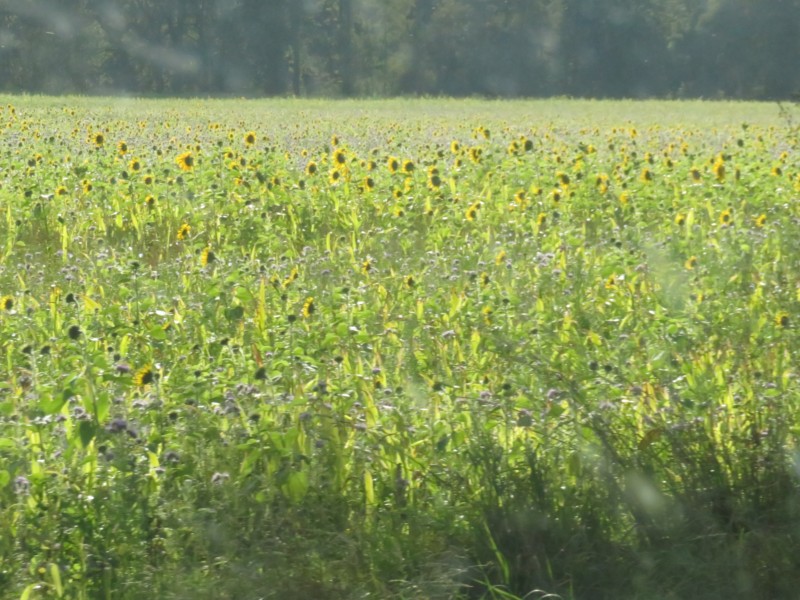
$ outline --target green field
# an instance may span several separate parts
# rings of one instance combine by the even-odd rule
[[[142,100],[0,97],[0,578],[0,599],[95,598],[649,599],[790,598],[800,586],[800,433],[797,326],[800,321],[800,112],[793,106],[747,103],[427,100],[362,101]]]

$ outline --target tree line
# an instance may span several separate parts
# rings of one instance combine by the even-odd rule
[[[309,95],[362,96],[428,95],[512,97],[565,95],[587,97],[676,97],[788,99],[800,92],[800,0],[0,0],[0,90],[51,93],[120,93],[140,95]]]

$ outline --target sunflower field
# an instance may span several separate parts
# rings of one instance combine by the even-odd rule
[[[798,325],[800,321],[800,128],[793,108],[765,104],[592,102],[131,100],[3,97],[0,108],[0,599],[515,598],[791,598],[800,584],[800,409]]]

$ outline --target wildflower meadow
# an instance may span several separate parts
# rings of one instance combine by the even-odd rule
[[[256,599],[261,598],[382,599],[787,598],[800,587],[800,434],[797,327],[800,322],[800,110],[773,104],[678,102],[501,101],[125,100],[8,96],[0,105],[0,599]]]

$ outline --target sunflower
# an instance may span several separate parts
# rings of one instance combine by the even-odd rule
[[[429,189],[433,190],[437,190],[441,187],[442,183],[441,178],[438,173],[433,173],[429,175],[428,181],[428,185]]]
[[[299,274],[297,267],[293,267],[289,275],[283,280],[282,285],[283,288],[286,288],[294,282],[298,278]]]
[[[454,140],[455,141],[452,141],[450,145],[450,149],[451,153],[455,154],[459,153],[461,148],[459,142]]]
[[[640,174],[640,181],[644,183],[648,183],[652,182],[653,178],[652,172],[649,168],[645,167]]]
[[[133,381],[136,386],[142,387],[151,384],[155,379],[153,370],[150,365],[146,365],[138,370],[133,377]]]
[[[389,170],[392,174],[396,173],[400,168],[401,164],[399,160],[395,157],[389,157],[387,160],[387,166]]]
[[[764,227],[767,218],[765,214],[761,214],[755,218],[755,223],[756,227],[760,228]]]
[[[256,140],[256,136],[255,132],[251,131],[250,131],[245,134],[244,138],[244,142],[247,146],[251,146],[255,144]]]
[[[128,151],[128,146],[126,142],[125,141],[121,141],[117,143],[117,148],[119,155],[124,156]]]
[[[156,201],[155,197],[153,195],[149,195],[145,198],[145,202],[144,200],[145,205],[148,209],[152,209],[155,205]]]
[[[477,217],[480,204],[479,202],[475,202],[469,206],[465,214],[466,219],[470,221],[474,221]]]
[[[697,167],[692,167],[690,170],[690,175],[693,181],[698,182],[702,179],[702,175],[700,171]]]
[[[181,154],[176,158],[176,162],[181,170],[186,171],[192,171],[195,165],[195,160],[193,154],[189,151],[188,151]]]
[[[416,286],[416,282],[413,276],[409,275],[405,278],[404,282],[407,288],[413,288]]]
[[[305,172],[308,177],[312,176],[316,174],[318,169],[317,164],[316,162],[312,160],[307,163],[305,168]]]
[[[721,226],[726,227],[732,224],[732,209],[725,209],[720,213],[719,218],[719,222]]]
[[[340,180],[342,175],[341,171],[335,168],[330,169],[328,179],[330,184],[333,185],[337,184]]]
[[[372,191],[373,190],[375,186],[375,182],[373,178],[368,176],[364,178],[363,182],[363,186],[364,190],[368,191]]]
[[[681,226],[686,222],[686,215],[682,213],[678,213],[675,218],[674,221],[676,225]]]
[[[302,310],[302,314],[304,318],[308,318],[312,316],[315,310],[314,300],[313,297],[308,297],[305,301]]]
[[[13,310],[15,302],[14,297],[10,296],[11,295],[7,295],[0,298],[0,308],[6,311],[10,311]]]
[[[128,165],[129,169],[133,172],[138,172],[142,169],[142,165],[141,161],[137,158],[134,158],[130,160]]]
[[[775,317],[775,324],[781,328],[785,329],[790,327],[790,317],[788,313],[784,311],[779,311]]]
[[[720,157],[713,163],[712,170],[717,181],[721,183],[724,182],[726,173],[724,162]]]
[[[202,266],[207,266],[211,264],[216,260],[216,255],[209,247],[205,247],[202,252],[200,261]]]
[[[403,161],[402,168],[404,172],[408,174],[412,173],[415,169],[415,165],[413,161],[409,159]]]
[[[189,235],[191,231],[191,226],[186,223],[183,223],[178,230],[177,235],[177,240],[185,240]]]
[[[152,174],[148,174],[144,176],[142,180],[145,185],[152,185],[154,181],[154,177]]]
[[[337,148],[333,154],[333,162],[336,166],[341,167],[345,165],[347,161],[347,156],[346,151],[342,148]]]
[[[693,255],[686,260],[684,265],[686,269],[691,270],[693,270],[697,264],[697,257]]]
[[[102,147],[105,143],[105,138],[104,133],[98,132],[90,135],[90,141],[98,148]]]

